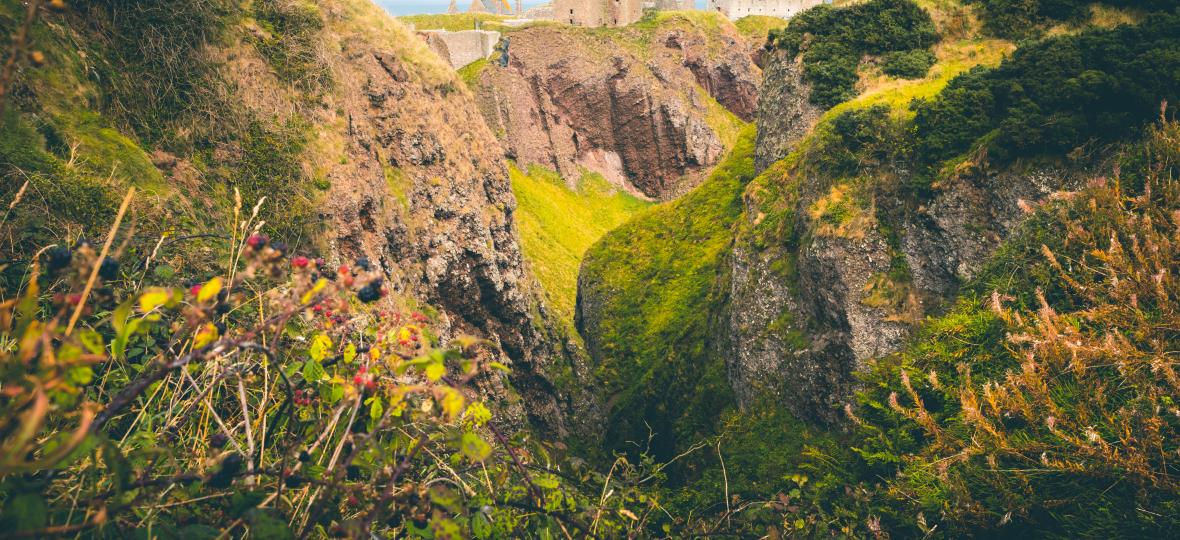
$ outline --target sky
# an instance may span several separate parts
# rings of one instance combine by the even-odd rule
[[[396,16],[413,14],[436,13],[445,13],[449,5],[449,0],[374,0],[377,4],[383,7]],[[523,4],[525,8],[529,8],[546,3],[547,0],[524,0]],[[465,10],[470,4],[470,0],[457,0],[460,9]],[[704,3],[704,0],[697,0],[698,6]],[[515,0],[510,0],[511,4],[515,6]]]

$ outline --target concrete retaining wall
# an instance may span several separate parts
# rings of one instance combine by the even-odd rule
[[[500,32],[477,30],[468,30],[455,32],[440,30],[425,30],[421,32],[431,49],[456,69],[466,66],[476,61],[490,57],[501,38]]]

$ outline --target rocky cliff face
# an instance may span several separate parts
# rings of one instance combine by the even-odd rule
[[[961,284],[974,277],[1001,242],[1015,232],[1030,206],[1077,182],[1069,172],[1058,170],[979,172],[956,175],[940,183],[930,199],[919,203],[903,196],[897,186],[906,183],[910,171],[887,168],[859,171],[870,179],[855,185],[809,168],[806,156],[792,162],[782,161],[807,134],[821,113],[808,104],[808,92],[792,62],[779,56],[768,64],[759,115],[758,165],[768,170],[747,189],[744,213],[729,262],[727,325],[722,328],[730,381],[740,402],[748,404],[768,392],[801,418],[830,423],[841,421],[843,404],[857,386],[852,374],[868,361],[898,351],[924,316],[953,298]]]
[[[810,91],[809,85],[803,78],[803,66],[797,59],[789,56],[785,51],[777,50],[764,55],[764,80],[761,90],[761,98],[758,102],[756,120],[759,127],[755,153],[755,164],[758,171],[766,170],[771,164],[786,157],[790,152],[814,127],[823,111],[809,101]]]
[[[579,168],[599,172],[617,186],[653,199],[668,199],[697,184],[730,146],[736,130],[733,115],[749,121],[753,115],[761,71],[751,62],[750,47],[728,22],[719,20],[702,25],[673,16],[652,28],[642,25],[611,31],[543,26],[511,33],[509,67],[489,66],[480,73],[477,93],[489,125],[498,132],[506,155],[524,165],[536,164],[560,172],[567,180],[580,178]]]
[[[525,403],[516,411],[526,413],[534,425],[557,434],[565,432],[564,414],[549,373],[566,353],[538,310],[537,285],[525,271],[513,218],[515,202],[497,141],[482,120],[472,95],[453,73],[439,61],[408,30],[366,2],[340,2],[323,14],[330,21],[325,35],[340,53],[329,61],[337,83],[320,123],[337,127],[329,144],[341,155],[323,166],[330,185],[321,216],[327,223],[331,252],[345,261],[364,255],[385,270],[394,289],[440,307],[448,335],[469,333],[494,339],[513,362],[512,384]],[[356,19],[384,20],[383,33],[357,31]]]

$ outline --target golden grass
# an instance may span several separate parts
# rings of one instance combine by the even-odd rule
[[[938,62],[931,69],[926,78],[915,80],[896,79],[884,75],[875,69],[865,69],[858,85],[858,97],[837,106],[826,112],[820,122],[831,119],[848,110],[882,104],[889,106],[895,114],[908,117],[913,114],[908,108],[913,99],[929,99],[942,91],[953,78],[977,66],[998,66],[1005,57],[1015,50],[1015,46],[1008,41],[996,39],[973,39],[939,43],[934,49]]]
[[[532,271],[543,287],[548,304],[563,321],[572,324],[576,299],[578,274],[584,254],[598,239],[652,204],[615,189],[600,175],[588,173],[581,178],[576,189],[571,189],[557,173],[535,166],[523,171],[513,165],[509,168],[513,191],[519,204],[516,217],[524,253]]]

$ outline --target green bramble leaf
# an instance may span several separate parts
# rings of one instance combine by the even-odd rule
[[[492,452],[492,447],[478,436],[470,432],[464,432],[460,441],[460,451],[465,457],[474,462],[482,462],[488,458]]]
[[[446,367],[440,363],[431,363],[425,367],[424,373],[427,379],[432,382],[436,382],[446,375]]]
[[[304,380],[311,383],[315,383],[328,378],[327,374],[320,362],[314,358],[311,358],[306,361],[303,366],[302,373]]]
[[[79,338],[83,345],[89,353],[96,355],[102,355],[105,348],[101,334],[92,329],[85,329],[78,333]]]
[[[372,420],[377,420],[381,418],[384,412],[384,406],[380,397],[374,396],[369,399],[370,404],[369,415]]]
[[[331,338],[323,334],[318,334],[313,338],[311,346],[309,349],[309,356],[317,362],[323,362],[332,346]]]

